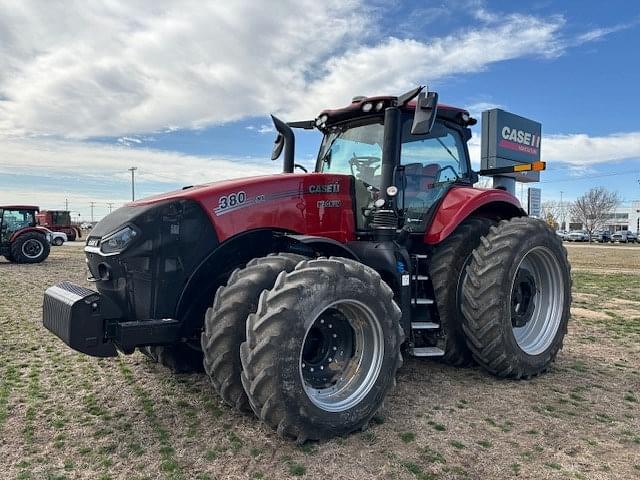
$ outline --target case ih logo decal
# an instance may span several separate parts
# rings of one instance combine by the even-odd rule
[[[537,155],[540,144],[540,136],[521,130],[507,126],[503,126],[501,134],[502,138],[499,143],[499,146],[505,148],[533,155]]]
[[[334,183],[326,184],[310,185],[308,188],[309,193],[313,194],[324,193],[340,193],[340,185],[339,181]]]

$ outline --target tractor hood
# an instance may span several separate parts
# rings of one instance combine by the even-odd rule
[[[147,215],[166,215],[165,209],[172,205],[180,211],[185,203],[198,205],[207,215],[216,232],[220,242],[234,235],[250,230],[269,228],[300,233],[322,233],[334,238],[344,240],[351,235],[353,228],[353,216],[351,196],[352,177],[348,175],[313,173],[283,173],[277,174],[220,181],[182,189],[132,202],[106,216],[91,232],[91,237],[104,238],[128,223],[138,224],[137,219]],[[94,246],[89,238],[88,245]]]

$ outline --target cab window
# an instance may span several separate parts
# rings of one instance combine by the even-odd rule
[[[399,206],[405,210],[405,220],[407,228],[411,231],[422,231],[426,228],[427,214],[453,183],[459,179],[467,176],[467,158],[464,143],[458,131],[449,127],[437,121],[429,135],[419,136],[410,135],[411,119],[407,119],[403,125],[403,138],[401,154],[401,164],[404,168],[404,191],[398,202]]]

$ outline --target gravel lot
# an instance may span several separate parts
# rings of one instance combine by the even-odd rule
[[[172,375],[140,354],[100,360],[74,353],[41,326],[41,301],[44,288],[66,278],[84,285],[84,257],[79,243],[53,249],[50,259],[42,265],[13,265],[0,260],[0,477],[8,479],[212,478],[315,478],[478,479],[527,478],[626,479],[640,476],[640,247],[608,247],[568,246],[574,270],[574,309],[566,344],[551,372],[530,381],[516,382],[495,379],[477,368],[458,369],[409,358],[399,375],[398,386],[369,430],[325,443],[312,443],[299,447],[282,440],[251,417],[237,414],[219,402],[203,375]]]

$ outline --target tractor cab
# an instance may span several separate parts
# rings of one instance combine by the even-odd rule
[[[38,211],[38,207],[32,206],[0,206],[0,243],[4,244],[8,242],[15,233],[23,229],[36,226],[36,214]]]
[[[39,210],[38,206],[18,205],[0,206],[0,254],[10,261],[21,263],[38,263],[45,260],[49,253],[49,239],[45,230],[37,226],[36,215]]]
[[[440,105],[439,115],[430,130],[416,134],[412,132],[416,102],[412,102],[400,109],[399,133],[400,149],[398,162],[394,164],[390,185],[383,187],[383,147],[385,139],[384,107],[391,102],[391,98],[355,99],[353,104],[344,111],[322,112],[319,118],[324,136],[320,148],[316,165],[316,172],[349,174],[354,177],[357,228],[367,230],[371,224],[376,203],[383,204],[384,193],[394,201],[400,221],[399,227],[413,233],[425,231],[430,210],[444,195],[453,184],[473,184],[474,175],[471,171],[466,141],[471,136],[467,125],[475,123],[466,111]],[[333,123],[329,114],[336,114],[337,120]]]

